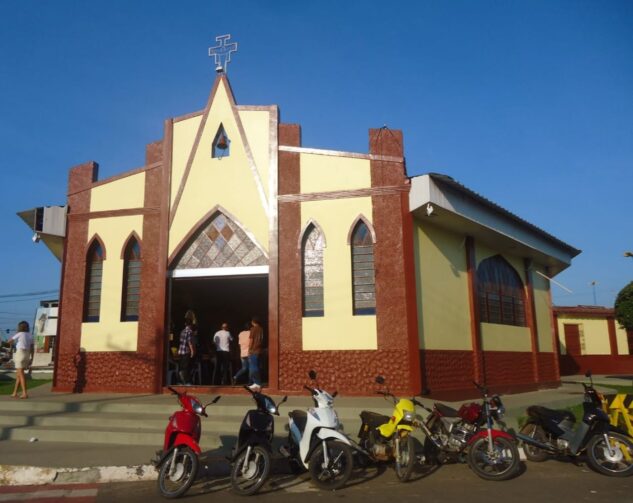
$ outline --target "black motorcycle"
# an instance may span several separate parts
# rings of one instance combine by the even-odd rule
[[[602,408],[603,396],[595,390],[590,370],[585,374],[590,380],[590,384],[580,383],[584,386],[583,419],[575,428],[576,419],[571,412],[563,410],[555,410],[540,406],[530,406],[527,410],[528,420],[516,436],[522,441],[527,460],[537,462],[543,462],[552,455],[580,456],[585,451],[589,465],[598,472],[609,476],[622,477],[633,474],[633,440],[622,430],[609,424],[609,418]]]
[[[274,433],[274,415],[279,415],[278,407],[287,400],[287,395],[277,404],[268,396],[258,391],[254,392],[244,385],[245,389],[250,392],[258,408],[247,411],[240,428],[237,441],[230,460],[232,464],[231,477],[231,483],[234,490],[243,495],[251,495],[257,492],[266,481],[270,473],[271,463],[272,442]]]

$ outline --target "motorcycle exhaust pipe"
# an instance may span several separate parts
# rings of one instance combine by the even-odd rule
[[[516,433],[515,436],[518,439],[524,442],[539,448],[551,452],[555,452],[551,445],[545,444],[536,440],[530,436],[524,435],[520,433]]]

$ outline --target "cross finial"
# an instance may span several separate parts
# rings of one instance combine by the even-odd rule
[[[231,59],[231,53],[237,51],[238,44],[236,42],[228,43],[228,41],[231,37],[230,33],[225,35],[217,36],[216,41],[218,45],[209,48],[209,56],[213,56],[216,64],[216,71],[219,73],[226,72],[228,64]]]

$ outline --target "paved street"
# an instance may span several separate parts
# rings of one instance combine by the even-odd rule
[[[503,482],[486,482],[475,476],[466,465],[456,465],[444,466],[430,473],[417,472],[413,481],[405,484],[399,483],[391,469],[370,469],[364,472],[356,472],[354,478],[346,488],[335,492],[320,491],[310,484],[308,476],[275,475],[261,493],[256,496],[258,502],[296,502],[300,496],[302,503],[342,498],[346,501],[415,501],[451,503],[462,503],[466,497],[472,503],[488,503],[492,500],[524,503],[543,502],[627,502],[633,500],[633,478],[619,479],[602,476],[583,466],[576,466],[567,462],[549,461],[542,464],[531,463],[524,465],[524,472],[514,480]],[[62,501],[69,503],[96,502],[105,503],[148,502],[160,500],[155,481],[106,484],[88,484],[21,487],[0,487],[0,503],[15,501],[44,501],[51,503]],[[242,497],[231,492],[228,477],[210,477],[198,480],[183,500],[193,502],[221,498],[224,503],[247,501]]]
[[[405,484],[400,483],[391,469],[371,470],[357,473],[348,487],[336,492],[324,492],[312,487],[306,474],[298,478],[288,475],[275,476],[270,483],[257,497],[257,501],[296,502],[299,496],[303,503],[339,498],[349,501],[422,501],[426,503],[439,502],[463,502],[466,496],[470,502],[490,503],[491,499],[495,501],[521,502],[548,501],[604,502],[629,501],[633,500],[633,478],[619,479],[602,476],[583,466],[576,466],[567,462],[549,461],[542,464],[525,464],[522,475],[513,480],[505,482],[488,482],[480,479],[472,473],[466,465],[456,465],[444,466],[431,473],[417,473],[415,480]],[[96,502],[147,502],[157,500],[156,482],[105,484],[99,490]],[[228,488],[231,482],[226,478],[212,478],[198,481],[191,489],[187,501],[209,501],[210,496],[217,498],[221,497],[223,502],[244,502],[244,498],[234,494]]]

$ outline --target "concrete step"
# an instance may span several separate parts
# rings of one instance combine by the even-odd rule
[[[160,447],[163,441],[164,431],[170,415],[180,409],[176,400],[158,396],[147,396],[121,400],[74,401],[76,397],[70,396],[66,401],[33,399],[25,400],[3,400],[0,416],[0,439],[25,440],[35,438],[40,441],[150,446]],[[255,405],[249,397],[232,398],[222,403],[214,404],[207,409],[209,418],[202,418],[202,447],[206,449],[216,448],[223,444],[221,439],[235,439],[245,413]],[[346,432],[354,438],[361,424],[359,414],[362,409],[351,403],[335,408]],[[296,409],[305,410],[310,402],[303,397],[293,398],[281,407],[281,415],[275,418],[275,428],[276,436],[285,438],[289,411]],[[392,407],[374,409],[386,415],[391,415]],[[199,397],[208,402],[211,397]]]

